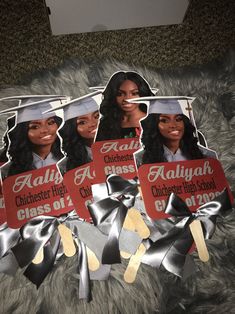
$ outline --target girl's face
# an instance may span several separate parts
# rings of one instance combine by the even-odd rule
[[[77,131],[80,135],[82,137],[85,139],[90,140],[94,140],[94,138],[96,134],[97,129],[99,120],[99,111],[95,111],[95,112],[84,115],[77,118]]]
[[[54,117],[53,117],[46,119],[34,120],[29,122],[28,133],[28,137],[31,143],[37,146],[43,146],[52,145],[55,141],[57,136],[56,132],[58,128],[58,126],[55,121]]]
[[[134,82],[129,80],[125,80],[120,86],[116,97],[116,101],[119,107],[125,112],[130,112],[134,110],[139,107],[139,104],[126,102],[126,99],[130,99],[139,97],[139,91],[138,87]]]
[[[184,134],[184,124],[182,116],[178,114],[161,114],[159,120],[158,127],[161,134],[165,140],[166,142],[173,141],[180,141],[182,138]]]

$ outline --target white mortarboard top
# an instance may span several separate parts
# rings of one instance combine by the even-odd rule
[[[1,98],[0,101],[18,101],[18,105],[20,106],[24,105],[28,103],[31,103],[42,100],[47,99],[62,97],[64,97],[65,96],[57,95],[21,95],[17,96],[12,96]]]
[[[92,86],[94,87],[89,87],[89,89],[94,90],[100,91],[102,94],[106,88],[106,86]],[[153,94],[157,94],[159,90],[160,89],[149,87]]]
[[[45,113],[47,114],[43,113],[48,110],[53,108],[53,102],[63,101],[68,99],[68,97],[66,96],[52,96],[52,98],[47,98],[51,96],[49,95],[44,99],[42,99],[38,101],[33,101],[36,99],[34,98],[28,97],[27,101],[21,105],[20,105],[0,111],[0,114],[4,114],[14,112],[16,112],[16,124],[18,124],[24,122],[35,120],[46,119],[56,115],[55,112]]]
[[[88,114],[96,111],[99,110],[99,106],[97,102],[93,97],[94,96],[98,96],[96,95],[101,94],[99,90],[93,92],[80,97],[55,107],[50,110],[45,111],[47,112],[51,112],[49,111],[54,110],[63,109],[64,113],[64,121],[66,121],[73,118]]]
[[[195,98],[196,97],[178,96],[150,96],[148,97],[141,97],[133,99],[127,100],[127,101],[131,102],[140,103],[144,103],[149,104],[149,107],[148,114],[156,113],[161,114],[186,114],[190,119],[191,104]]]
[[[102,92],[101,93],[105,90],[106,86],[93,86],[88,88],[91,90],[98,91]]]

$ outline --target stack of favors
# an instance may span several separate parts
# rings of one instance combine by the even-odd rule
[[[164,312],[162,302],[166,299],[167,283],[184,289],[184,297],[177,299],[177,306],[170,300],[167,312],[186,311],[182,301],[188,294],[183,283],[197,282],[200,267],[206,267],[210,273],[210,254],[208,244],[216,229],[217,220],[221,221],[232,212],[233,195],[216,152],[208,147],[205,136],[197,129],[193,109],[194,97],[177,95],[171,96],[161,96],[139,73],[132,71],[119,71],[112,74],[106,86],[90,86],[91,91],[75,97],[69,95],[15,95],[0,99],[8,108],[0,112],[2,118],[7,116],[7,129],[3,137],[3,146],[1,151],[0,268],[4,298],[10,300],[3,307],[3,313],[21,313],[24,306],[36,313],[72,313],[75,309],[89,313],[143,313]]]

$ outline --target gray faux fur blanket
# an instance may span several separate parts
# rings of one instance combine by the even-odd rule
[[[77,266],[78,262],[75,257],[63,259],[57,264],[38,289],[22,275],[22,271],[18,271],[15,277],[0,274],[0,313],[94,313],[98,314],[131,313],[235,313],[234,307],[235,301],[235,274],[234,270],[235,250],[235,216],[233,211],[227,218],[218,220],[216,231],[211,240],[207,242],[210,255],[210,261],[206,263],[200,262],[196,253],[193,254],[198,271],[184,282],[167,272],[157,270],[142,264],[137,275],[136,283],[130,285],[124,282],[123,275],[126,265],[125,261],[119,265],[113,265],[111,275],[108,281],[92,281],[92,292],[93,300],[89,303],[78,300],[78,283]],[[217,152],[234,195],[235,187],[235,145],[235,94],[234,75],[235,51],[230,51],[223,59],[204,66],[194,66],[169,70],[150,69],[133,65],[120,63],[113,60],[93,60],[89,62],[79,59],[67,61],[62,65],[54,69],[34,74],[22,80],[22,85],[13,87],[0,91],[0,98],[13,95],[34,94],[65,94],[74,97],[78,97],[88,92],[89,86],[105,85],[112,74],[120,70],[133,70],[139,73],[148,81],[151,86],[159,89],[159,95],[175,95],[196,96],[193,106],[196,123],[199,130],[205,135],[209,147]],[[6,130],[6,117],[0,119],[0,136]],[[2,103],[0,110],[5,109],[8,104]]]

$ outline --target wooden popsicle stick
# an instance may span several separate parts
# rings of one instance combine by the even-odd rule
[[[135,228],[135,229],[138,233],[142,239],[145,239],[149,237],[150,235],[150,231],[146,224],[145,223],[139,211],[134,208],[131,208],[128,212],[128,214],[134,224]]]
[[[132,220],[129,215],[129,211],[128,211],[124,221],[123,227],[128,230],[133,231],[135,231],[135,227],[132,221]],[[127,252],[121,251],[120,250],[120,255],[125,259],[129,259],[132,255],[132,254]]]
[[[135,280],[141,261],[142,256],[145,254],[146,250],[145,246],[141,243],[135,254],[131,256],[129,263],[124,274],[124,278],[125,282],[129,283],[133,283]]]
[[[87,255],[88,261],[88,266],[89,270],[94,271],[95,271],[100,268],[100,263],[95,254],[95,253],[86,246]]]
[[[37,253],[35,257],[32,261],[33,264],[39,264],[43,261],[44,257],[44,249],[42,246]]]
[[[133,254],[124,251],[120,251],[121,258],[122,257],[125,259],[129,259],[132,255]]]
[[[209,254],[206,245],[205,241],[201,224],[200,220],[194,220],[189,226],[196,246],[197,248],[198,254],[201,261],[206,262],[209,260]]]
[[[58,228],[60,234],[63,247],[64,251],[64,254],[68,257],[74,256],[76,252],[76,248],[74,243],[72,233],[70,229],[64,225],[62,224],[61,223],[58,227]]]
[[[133,231],[135,231],[135,226],[130,216],[129,211],[128,211],[124,221],[123,227],[128,230]]]

